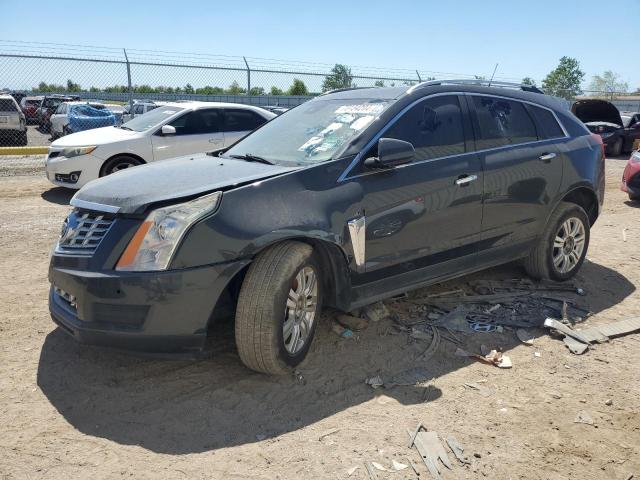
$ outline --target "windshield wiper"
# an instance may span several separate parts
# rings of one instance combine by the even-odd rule
[[[229,158],[239,159],[251,162],[255,162],[262,163],[270,165],[274,165],[274,163],[262,157],[250,154],[245,154],[241,155],[229,155]]]
[[[119,126],[119,128],[126,130],[132,131],[134,130],[129,127],[127,127],[123,125]]]

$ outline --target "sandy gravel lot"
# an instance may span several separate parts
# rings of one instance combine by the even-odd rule
[[[48,257],[67,211],[70,192],[50,186],[42,175],[41,159],[0,159],[0,477],[4,479],[111,479],[115,478],[276,479],[368,479],[363,463],[374,461],[389,469],[393,461],[416,464],[420,477],[409,468],[396,473],[377,471],[378,479],[430,479],[416,451],[407,449],[407,430],[420,423],[444,436],[454,435],[471,461],[463,466],[453,458],[453,470],[443,472],[444,479],[628,479],[640,475],[640,335],[629,335],[598,346],[581,356],[572,355],[560,341],[537,329],[533,347],[520,344],[513,331],[468,334],[464,339],[466,349],[479,351],[480,344],[503,349],[514,361],[511,369],[501,369],[454,355],[456,345],[445,340],[428,360],[416,359],[427,345],[393,329],[391,320],[374,323],[352,340],[341,339],[331,331],[330,313],[325,314],[309,357],[297,378],[271,378],[245,370],[234,350],[232,330],[221,327],[212,356],[202,361],[164,360],[137,357],[76,343],[56,328],[48,316]],[[582,297],[565,294],[593,312],[586,322],[587,326],[640,315],[640,250],[640,205],[629,203],[618,187],[624,160],[608,160],[606,207],[593,230],[588,258],[575,283],[588,293]],[[374,390],[363,382],[374,374],[390,379],[417,366],[428,372],[428,383]],[[400,320],[416,313],[412,298],[468,285],[468,277],[387,304]],[[518,266],[511,265],[474,275],[473,279],[506,279],[524,276]],[[573,423],[579,413],[586,412],[595,424]],[[482,386],[481,391],[464,387],[465,382]]]

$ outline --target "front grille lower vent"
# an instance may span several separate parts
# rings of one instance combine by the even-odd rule
[[[68,253],[84,255],[92,255],[95,251],[113,223],[113,219],[106,218],[104,214],[100,214],[89,212],[85,212],[74,209],[64,222],[60,238],[56,247],[56,251],[62,253]]]

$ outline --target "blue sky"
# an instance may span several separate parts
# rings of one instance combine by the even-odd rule
[[[326,0],[315,2],[291,1],[254,1],[250,0],[218,2],[201,0],[173,1],[58,1],[54,3],[37,0],[0,0],[0,10],[4,19],[0,39],[63,43],[248,56],[323,63],[425,70],[490,76],[495,63],[500,63],[496,77],[514,79],[530,76],[539,81],[552,69],[563,55],[576,57],[587,74],[585,81],[586,86],[593,75],[610,69],[620,74],[632,90],[640,86],[639,44],[638,29],[630,25],[640,19],[640,0],[617,0],[614,14],[608,11],[606,2],[598,1],[462,1],[450,0],[443,2],[394,0],[357,2]]]

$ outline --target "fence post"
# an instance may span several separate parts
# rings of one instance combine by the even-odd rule
[[[245,63],[247,71],[247,91],[246,95],[249,96],[250,96],[251,86],[251,71],[248,63],[245,57],[243,55],[243,59]]]
[[[126,49],[122,48],[125,56],[127,70],[128,84],[128,92],[130,111],[130,118],[134,118],[133,105],[133,96],[131,78],[130,64],[128,58],[127,54]]]

